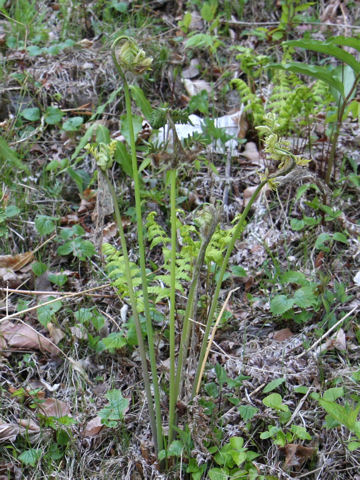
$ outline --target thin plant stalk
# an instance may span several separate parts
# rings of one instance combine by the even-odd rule
[[[263,180],[258,186],[253,194],[239,219],[234,232],[228,245],[220,270],[216,286],[209,311],[208,318],[203,338],[196,372],[192,390],[192,398],[198,393],[201,381],[201,372],[206,352],[210,330],[213,324],[215,314],[218,303],[219,295],[224,275],[228,266],[229,259],[235,245],[235,243],[239,238],[245,226],[245,222],[248,214],[254,202],[255,202],[263,187],[267,184],[269,180],[285,175],[291,171],[295,164],[295,160],[291,156],[291,162],[289,166],[281,170],[276,174]]]
[[[169,424],[168,443],[170,444],[172,440],[175,423],[176,386],[175,379],[175,304],[176,274],[176,250],[177,246],[176,229],[176,183],[177,173],[176,168],[171,168],[169,173],[170,179],[170,210],[171,232],[171,246],[170,269],[170,305],[169,328],[170,365],[169,398],[169,415],[168,420]]]
[[[192,280],[189,291],[187,303],[184,315],[183,325],[178,360],[176,376],[176,401],[181,393],[184,375],[183,370],[184,364],[189,346],[191,327],[191,319],[193,319],[197,301],[197,294],[199,283],[201,267],[203,266],[206,250],[213,235],[219,220],[219,213],[214,209],[210,214],[210,219],[206,226],[201,244],[194,268]]]
[[[355,79],[352,87],[338,110],[337,114],[337,118],[334,136],[333,136],[329,158],[327,164],[327,168],[325,178],[325,182],[329,186],[331,177],[335,163],[335,156],[337,147],[337,143],[343,121],[344,112],[360,80],[360,74],[358,74]]]
[[[126,279],[128,285],[130,300],[132,308],[139,347],[142,368],[142,372],[147,400],[148,404],[151,428],[156,451],[160,448],[157,442],[157,427],[153,402],[152,397],[150,380],[147,365],[146,350],[142,333],[140,320],[137,307],[137,303],[132,281],[130,265],[124,230],[123,231],[122,221],[115,190],[113,185],[108,176],[107,172],[102,172],[105,178],[113,200],[115,218],[119,232],[121,244],[124,260]]]
[[[151,368],[154,393],[156,420],[156,441],[158,449],[162,450],[163,444],[162,425],[162,421],[160,399],[160,393],[156,363],[155,346],[152,323],[150,313],[150,308],[148,290],[148,285],[146,271],[145,252],[144,243],[143,224],[141,207],[140,184],[137,161],[131,102],[131,98],[127,81],[126,76],[119,64],[113,46],[113,61],[121,77],[123,82],[127,120],[129,131],[132,166],[134,184],[135,202],[135,206],[137,222],[137,228],[142,286],[148,343],[150,364]]]

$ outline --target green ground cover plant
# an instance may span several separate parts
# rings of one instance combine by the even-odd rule
[[[108,0],[42,2],[0,0],[1,121],[0,264],[0,399],[0,474],[16,478],[124,478],[214,480],[296,478],[355,478],[360,452],[358,351],[359,221],[357,205],[359,182],[357,146],[359,104],[357,97],[359,40],[356,22],[346,31],[339,25],[339,12],[325,12],[324,5],[285,0],[275,7],[271,2],[231,2],[218,0],[179,2],[123,2]],[[191,136],[183,139],[182,128],[191,130],[198,117],[203,125]],[[229,116],[230,130],[218,127],[218,119]],[[349,2],[347,8],[356,19],[357,7]],[[159,142],[159,129],[168,133],[164,142]]]

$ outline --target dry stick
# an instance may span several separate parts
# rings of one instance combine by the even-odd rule
[[[7,292],[16,294],[27,295],[43,295],[63,297],[71,294],[74,292],[70,292],[64,291],[65,292],[49,291],[41,291],[25,290],[5,288],[0,288],[0,292]],[[113,298],[118,296],[114,293],[115,294],[88,294],[88,296],[92,297],[109,298]],[[111,286],[111,282],[95,288],[105,288]]]
[[[302,357],[313,349],[320,343],[333,331],[347,318],[359,307],[357,306],[356,306],[344,316],[323,335],[307,350],[306,350],[296,357],[296,358],[300,358]]]
[[[195,394],[197,395],[199,391],[206,363],[210,350],[212,343],[214,339],[217,327],[221,319],[225,309],[229,301],[231,296],[235,291],[239,290],[240,287],[236,287],[238,288],[233,289],[229,292],[227,296],[220,312],[213,327],[212,332],[210,336],[205,354],[201,365],[200,372],[197,385],[196,384],[196,389]]]
[[[41,307],[57,302],[60,299],[56,298],[35,306],[10,315],[6,315],[6,316],[0,319],[0,323],[6,320],[13,318],[18,317],[23,314],[26,313],[36,310]],[[64,296],[63,295],[62,299],[65,299],[83,295],[87,294],[89,292],[103,288],[103,286],[96,286],[98,287],[93,287],[89,289],[79,292],[72,293]],[[49,294],[49,292],[46,293]]]

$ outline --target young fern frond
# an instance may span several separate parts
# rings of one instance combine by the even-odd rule
[[[111,245],[109,244],[103,244],[103,252],[105,256],[106,268],[109,277],[113,286],[117,288],[118,293],[121,298],[125,298],[129,297],[129,290],[126,275],[124,256]],[[141,273],[140,270],[136,264],[130,261],[130,270],[133,288],[135,289],[135,293],[139,314],[144,310],[142,291],[142,289],[136,289],[142,285]]]
[[[265,113],[264,106],[260,97],[252,92],[247,83],[240,79],[235,79],[230,83],[238,90],[241,100],[244,105],[245,112],[249,112],[252,116],[254,126],[259,125],[263,123],[263,118]]]

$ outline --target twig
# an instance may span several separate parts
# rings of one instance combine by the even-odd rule
[[[27,295],[47,295],[64,297],[72,294],[73,292],[42,291],[24,290],[5,288],[0,288],[0,292],[7,292],[16,294]],[[92,293],[87,295],[92,297],[107,298],[112,298],[118,296],[115,293],[110,295],[108,293],[107,295],[101,294],[94,294]],[[99,288],[105,288],[111,286],[111,285],[112,284],[108,283],[101,286],[95,288],[101,289]]]
[[[357,306],[356,306],[344,316],[323,335],[307,350],[306,350],[296,357],[296,358],[300,358],[312,350],[319,344],[333,331],[347,318],[359,307]]]
[[[218,325],[221,319],[223,314],[232,294],[236,291],[239,290],[240,286],[236,288],[231,290],[228,294],[223,305],[214,325],[210,336],[205,354],[201,365],[200,372],[197,383],[195,393],[197,395],[199,391],[206,363],[215,335],[217,328]]]
[[[36,310],[41,307],[49,305],[59,301],[59,300],[60,299],[56,298],[30,308],[8,315],[0,319],[0,323],[6,320],[13,318],[18,317],[23,314],[26,313]],[[87,294],[89,292],[103,288],[103,286],[104,285],[95,287],[79,292],[72,293],[64,296],[63,295],[62,299],[65,299],[83,295]],[[46,293],[49,294],[49,292]]]

